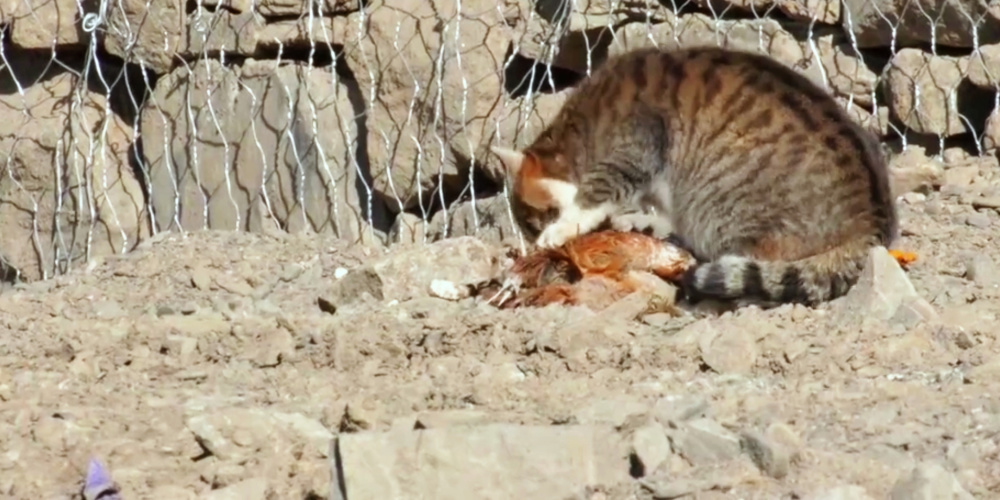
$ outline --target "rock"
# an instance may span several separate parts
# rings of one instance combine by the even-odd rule
[[[382,433],[341,434],[338,438],[338,482],[346,486],[345,497],[354,500],[394,498],[567,498],[585,486],[612,485],[628,479],[628,457],[626,447],[612,428],[594,426],[522,426],[495,424],[481,427],[448,427],[415,431],[393,430]]]
[[[642,468],[642,475],[648,475],[659,468],[670,456],[672,452],[669,440],[663,427],[657,423],[651,423],[639,428],[633,433],[631,442],[633,454]]]
[[[159,228],[248,230],[261,233],[279,227],[290,233],[305,231],[335,235],[350,242],[379,243],[380,237],[371,226],[389,228],[381,205],[356,186],[359,174],[352,158],[357,137],[353,121],[354,111],[343,83],[301,62],[287,62],[277,66],[271,61],[244,60],[241,65],[223,66],[215,59],[201,59],[190,67],[183,67],[161,78],[142,112],[143,154],[149,166],[153,208]],[[186,116],[190,108],[195,116]]]
[[[150,234],[143,189],[130,163],[134,132],[132,126],[111,110],[105,94],[91,91],[73,73],[31,52],[13,51],[5,56],[9,67],[16,68],[19,82],[37,82],[18,92],[9,70],[3,74],[2,85],[11,91],[0,96],[5,119],[0,120],[0,161],[4,172],[0,177],[0,250],[2,272],[26,281],[43,279],[81,265],[84,260],[128,252]],[[70,1],[74,13],[77,5]]]
[[[1000,197],[994,196],[989,197],[983,197],[971,200],[971,204],[974,209],[983,209],[1000,210]]]
[[[768,426],[766,433],[767,438],[772,442],[776,443],[789,452],[791,460],[796,460],[803,445],[801,439],[798,435],[791,427],[784,423],[780,422],[776,422]]]
[[[259,34],[265,23],[264,18],[257,13],[250,11],[237,13],[224,9],[212,11],[202,7],[193,10],[187,17],[184,43],[178,49],[179,54],[193,59],[204,54],[216,54],[223,52],[251,56],[256,53]]]
[[[311,6],[315,9],[313,13],[328,16],[353,12],[360,8],[360,0],[318,0],[314,1],[292,0],[257,0],[255,7],[258,12],[267,17],[278,17],[308,15]],[[247,6],[240,10],[249,10],[250,0],[220,0],[235,2],[246,2]]]
[[[969,383],[980,384],[995,382],[1000,376],[1000,356],[997,356],[969,369],[965,374],[965,378]]]
[[[1000,286],[1000,270],[989,256],[981,253],[966,255],[965,264],[965,277],[971,280],[981,287],[995,287]]]
[[[973,500],[974,497],[962,488],[954,476],[938,464],[931,462],[923,462],[916,465],[910,473],[902,475],[897,481],[889,493],[889,500]]]
[[[609,48],[609,55],[615,55],[638,48],[656,45],[667,50],[701,45],[718,46],[720,41],[724,40],[723,46],[734,49],[767,54],[791,67],[797,64],[810,64],[810,59],[806,57],[799,42],[775,20],[766,18],[749,20],[720,20],[701,13],[695,13],[678,16],[668,13],[673,18],[664,23],[650,26],[645,23],[634,23],[626,25],[615,33],[615,38]]]
[[[255,12],[247,10],[238,12],[226,9],[214,10],[203,8],[188,15],[185,41],[179,51],[179,55],[191,59],[207,54],[212,55],[223,52],[250,57],[263,57],[278,50],[309,49],[318,42],[323,43],[327,40],[332,44],[342,44],[344,35],[353,29],[349,17],[311,17],[307,15],[295,18],[267,19],[259,10]],[[304,1],[300,6],[308,5]]]
[[[260,477],[254,477],[207,493],[200,498],[207,500],[267,500],[273,492],[266,478]]]
[[[340,432],[355,432],[371,430],[377,425],[381,418],[382,412],[382,408],[379,402],[373,399],[362,398],[358,400],[350,402],[344,406],[342,415],[339,424]]]
[[[416,417],[414,429],[424,429],[459,426],[473,426],[485,424],[490,421],[490,415],[486,412],[474,410],[444,410],[438,411],[423,412]]]
[[[457,287],[466,287],[488,281],[499,275],[500,251],[498,247],[487,245],[477,238],[467,236],[442,240],[431,244],[400,247],[390,255],[372,264],[369,269],[377,275],[382,283],[382,292],[384,300],[403,300],[428,296],[431,284],[436,280],[442,280],[450,282]]]
[[[694,2],[701,7],[716,12],[721,12],[731,7],[748,12],[768,12],[771,8],[776,6],[782,13],[795,20],[825,24],[838,24],[840,17],[840,2],[835,0],[777,0],[773,1],[765,0],[697,0]]]
[[[618,397],[593,401],[578,410],[574,415],[577,421],[582,424],[594,424],[607,425],[617,428],[621,427],[633,416],[645,414],[650,411],[648,405],[637,399],[624,395]]]
[[[889,108],[885,106],[880,106],[874,107],[870,105],[862,105],[858,103],[859,99],[851,101],[843,97],[834,97],[844,108],[849,116],[878,137],[883,137],[887,135],[889,130],[890,116]]]
[[[670,18],[670,11],[657,1],[647,0],[624,2],[609,0],[590,0],[578,3],[568,10],[563,0],[539,0],[534,3],[534,13],[529,13],[519,4],[509,9],[505,17],[515,19],[513,27],[509,28],[508,38],[517,42],[518,53],[525,57],[554,66],[585,74],[604,58],[607,45],[612,39],[612,30],[627,20],[642,20],[654,23],[666,21]]]
[[[475,205],[471,201],[458,203],[447,210],[440,211],[433,216],[430,223],[429,232],[434,240],[458,236],[475,236],[484,241],[498,244],[515,241],[517,234],[514,224],[508,211],[510,207],[502,194],[476,200]]]
[[[344,59],[353,72],[362,95],[368,100],[378,96],[366,109],[367,141],[373,190],[390,203],[389,207],[396,212],[417,206],[420,195],[427,204],[435,187],[452,188],[463,186],[468,180],[465,164],[486,158],[494,123],[492,111],[503,91],[501,65],[510,42],[499,27],[504,25],[502,14],[507,4],[516,5],[516,0],[506,0],[501,4],[488,0],[470,0],[437,4],[421,0],[374,0],[366,3],[365,30],[351,29],[345,43]]]
[[[689,325],[685,328],[693,328],[700,323],[703,329],[698,336],[700,354],[703,362],[718,373],[748,374],[752,372],[757,360],[758,350],[755,340],[743,326],[735,322],[726,322],[722,328],[710,320]]]
[[[711,408],[709,404],[702,396],[665,396],[656,401],[652,410],[654,416],[662,425],[672,425],[676,423],[681,423],[693,419],[706,417],[709,413]]]
[[[701,418],[677,425],[677,429],[669,432],[670,440],[674,449],[694,466],[710,465],[726,461],[739,456],[741,449],[740,438],[711,419]]]
[[[182,335],[168,335],[164,341],[163,346],[169,355],[176,356],[182,365],[190,365],[192,356],[197,352],[198,339]]]
[[[904,124],[917,133],[951,136],[968,132],[966,125],[962,118],[954,95],[965,74],[968,63],[968,59],[927,54],[918,49],[904,48],[895,53],[885,74],[889,96],[889,106],[894,115]]]
[[[169,498],[179,500],[198,500],[200,497],[194,492],[188,489],[179,486],[169,485],[165,485],[161,486],[155,487],[149,491],[149,498]],[[208,494],[211,495],[212,491]]]
[[[850,325],[859,326],[867,320],[890,321],[903,305],[915,302],[921,299],[904,271],[883,246],[870,249],[867,261],[859,279],[846,295],[832,302],[833,312],[831,319],[835,325],[844,326]]]
[[[452,301],[457,301],[471,296],[471,290],[469,286],[458,286],[452,282],[447,280],[433,279],[429,287],[429,294],[434,297]]]
[[[1000,7],[992,3],[967,0],[954,0],[943,2],[936,0],[845,0],[841,20],[845,32],[852,33],[860,48],[899,47],[936,43],[941,46],[952,47],[973,48],[979,43],[993,43],[1000,38]],[[928,19],[934,20],[933,29],[929,29]]]
[[[667,22],[652,25],[642,22],[630,23],[617,30],[608,51],[610,56],[634,49],[654,45],[668,49],[709,45],[767,54],[807,77],[836,96],[853,99],[856,104],[868,107],[872,106],[878,75],[856,56],[850,44],[837,35],[822,31],[817,34],[813,43],[801,42],[778,21],[768,18],[733,20],[717,19],[710,15],[694,13],[677,16],[668,10],[665,14]],[[868,126],[880,129],[882,125],[877,122]]]
[[[511,148],[520,149],[527,147],[544,128],[552,117],[560,110],[569,94],[569,89],[553,93],[533,93],[530,97],[524,96],[510,101],[506,109],[500,112],[498,129],[500,137],[504,137],[504,145]],[[485,172],[495,183],[502,185],[506,178],[502,165],[494,155],[490,155],[488,166]],[[489,211],[487,207],[476,207],[485,209]]]
[[[760,480],[759,473],[746,461],[741,460],[734,463],[721,464],[683,469],[676,472],[662,473],[652,477],[639,479],[638,483],[652,494],[652,498],[659,499],[683,499],[713,496],[715,492],[728,491],[738,487],[737,485],[751,483]],[[645,495],[638,498],[647,498]],[[704,495],[698,494],[704,491]]]
[[[104,32],[103,45],[106,51],[131,63],[139,64],[159,75],[165,74],[172,69],[185,42],[186,3],[173,0],[124,0],[110,4],[106,19],[107,26],[101,28]],[[144,132],[144,139],[152,138]]]
[[[789,471],[791,459],[791,452],[779,444],[760,434],[752,431],[745,431],[740,438],[741,449],[746,453],[762,472],[777,479],[785,477]]]
[[[863,487],[855,485],[841,485],[828,490],[810,495],[805,499],[809,500],[874,500]]]
[[[1000,107],[993,110],[986,120],[982,140],[982,146],[985,152],[995,154],[1000,147]]]
[[[304,458],[327,458],[333,434],[319,422],[299,414],[257,409],[225,408],[204,411],[192,409],[193,415],[187,416],[186,425],[206,451],[222,461],[237,462],[258,457],[264,454],[299,458],[300,450]]]
[[[992,223],[991,219],[986,213],[980,212],[973,212],[975,213],[968,214],[965,219],[965,223],[970,226],[978,228],[985,228],[989,227]]]
[[[406,212],[402,212],[397,215],[393,224],[389,232],[388,238],[391,243],[404,243],[408,244],[417,243],[426,243],[428,238],[429,224],[417,215]]]
[[[289,361],[294,357],[296,349],[296,343],[291,333],[286,329],[279,326],[274,322],[257,331],[256,337],[252,343],[252,361],[255,366],[264,368],[277,366],[284,361]]]
[[[921,298],[904,301],[889,320],[889,324],[900,325],[908,329],[924,322],[936,319],[938,317],[937,312],[931,304],[925,299]]]
[[[26,49],[62,50],[85,46],[89,36],[81,28],[81,17],[76,0],[50,0],[35,2],[8,1],[0,9],[0,23],[10,26],[9,37],[12,44],[16,47]],[[93,12],[97,7],[90,2],[83,2],[87,12]]]
[[[979,175],[979,167],[976,165],[967,165],[963,166],[959,166],[947,169],[944,172],[944,180],[945,184],[960,186],[967,186],[972,184]]]
[[[926,156],[924,147],[910,144],[905,150],[891,158],[889,165],[891,187],[894,194],[898,196],[905,193],[917,191],[928,192],[933,188],[942,185],[944,174],[944,164],[938,159],[933,159]]]

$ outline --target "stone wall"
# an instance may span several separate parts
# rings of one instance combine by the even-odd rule
[[[0,101],[0,279],[43,279],[103,255],[127,252],[143,239],[164,231],[208,229],[321,233],[367,245],[475,234],[498,240],[516,238],[488,148],[492,141],[524,146],[560,105],[567,89],[610,54],[651,44],[667,47],[714,44],[766,52],[828,88],[855,117],[882,137],[897,169],[896,192],[938,188],[947,174],[993,184],[1000,133],[997,86],[1000,81],[1000,5],[969,0],[696,0],[682,4],[666,0],[313,0],[123,0],[112,2],[65,0],[0,0],[0,25],[4,26]]]

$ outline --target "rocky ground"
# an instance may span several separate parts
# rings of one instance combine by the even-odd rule
[[[497,248],[464,237],[424,248],[363,249],[305,236],[273,236],[218,232],[158,236],[130,255],[102,260],[62,277],[0,292],[0,494],[6,498],[77,498],[91,457],[103,462],[126,498],[329,498],[331,488],[330,441],[338,436],[337,455],[348,500],[367,498],[721,498],[896,499],[1000,497],[1000,220],[996,172],[945,170],[946,185],[927,194],[908,193],[900,199],[903,235],[897,247],[919,254],[905,275],[889,258],[872,258],[869,275],[849,296],[819,308],[746,309],[716,317],[643,312],[643,304],[628,298],[600,314],[566,306],[500,312],[469,298],[453,301],[432,297],[421,279],[440,278],[460,284],[488,276],[504,263]]]

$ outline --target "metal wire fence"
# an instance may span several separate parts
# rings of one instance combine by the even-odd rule
[[[997,87],[1000,57],[1000,3],[963,0],[373,0],[8,0],[0,2],[2,83],[0,104],[0,279],[41,280],[83,265],[96,256],[128,252],[139,242],[165,231],[232,230],[328,233],[361,244],[425,241],[469,233],[503,241],[518,241],[490,145],[525,146],[556,111],[566,90],[611,54],[645,45],[672,47],[713,44],[765,52],[823,84],[860,122],[877,132],[893,155],[919,147],[921,162],[948,167],[993,157],[1000,138]]]

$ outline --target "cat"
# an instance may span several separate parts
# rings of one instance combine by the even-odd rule
[[[643,221],[665,220],[671,238],[699,260],[681,279],[681,289],[690,301],[711,299],[772,306],[787,303],[813,305],[842,296],[858,280],[870,247],[889,246],[898,236],[898,216],[877,137],[853,121],[832,96],[804,76],[766,55],[715,47],[695,47],[669,51],[652,48],[637,49],[610,58],[574,87],[558,113],[528,147],[518,151],[495,145],[490,149],[500,160],[511,187],[511,205],[515,221],[524,234],[542,248],[558,247],[572,238],[607,225],[628,229]]]

